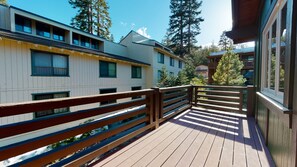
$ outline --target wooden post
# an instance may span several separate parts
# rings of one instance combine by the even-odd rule
[[[154,123],[154,94],[152,94],[154,93],[150,94],[148,98],[149,98],[149,112],[150,124]]]
[[[255,93],[255,87],[253,86],[247,86],[247,116],[250,117],[255,117],[254,107]]]
[[[163,104],[164,93],[159,92],[159,117],[162,118],[163,118],[164,113],[163,112],[163,106],[164,102]]]
[[[192,107],[193,97],[193,86],[192,86],[188,88],[189,96],[189,103]]]
[[[154,96],[153,94],[154,98],[154,111],[155,125],[156,130],[159,126],[159,116],[160,110],[159,112],[160,106],[160,97],[159,88],[152,88],[154,91]]]
[[[197,108],[198,98],[197,100],[198,90],[198,86],[194,86],[194,103],[195,101],[194,106],[196,106]]]
[[[239,112],[242,113],[243,111],[243,90],[242,89],[238,90],[240,91],[239,98],[240,98],[239,101]]]

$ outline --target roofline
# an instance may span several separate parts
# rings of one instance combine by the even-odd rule
[[[150,64],[146,63],[136,60],[126,57],[109,53],[96,50],[82,47],[78,46],[71,45],[67,43],[63,43],[63,42],[49,40],[33,36],[15,32],[13,32],[6,30],[0,29],[0,37],[6,38],[14,40],[27,42],[31,43],[36,44],[47,46],[51,46],[53,47],[60,48],[68,50],[72,50],[89,54],[93,54],[97,56],[102,56],[108,58],[122,61],[127,62],[130,64],[139,64],[145,66],[150,66]],[[11,34],[16,35],[15,37],[11,36]],[[34,41],[33,39],[40,40],[38,41]],[[68,47],[63,47],[63,45],[66,46]],[[30,39],[31,37],[31,41]]]
[[[62,25],[75,30],[80,32],[83,33],[87,34],[96,38],[98,38],[102,40],[105,40],[111,42],[115,44],[121,45],[125,47],[126,47],[128,46],[122,45],[122,44],[111,41],[103,37],[95,35],[96,34],[89,33],[80,29],[76,28],[64,23],[60,22],[57,21],[46,17],[40,15],[35,13],[30,12],[26,10],[13,6],[9,6],[1,5],[3,6],[17,10],[24,12],[28,14],[36,16],[46,20],[51,21],[58,24]]]
[[[155,50],[163,52],[165,54],[175,58],[184,62],[185,62],[185,60],[172,53],[169,52],[161,48],[155,47],[153,47],[154,49]]]

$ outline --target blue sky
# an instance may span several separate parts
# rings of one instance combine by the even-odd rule
[[[117,43],[121,37],[126,35],[131,30],[135,30],[156,40],[161,41],[165,34],[168,26],[170,12],[169,5],[171,0],[107,0],[110,7],[110,16],[113,24],[110,30],[114,36]],[[202,17],[206,20],[201,23],[201,34],[197,36],[198,45],[207,45],[213,42],[218,43],[219,37],[224,30],[230,30],[232,26],[231,11],[231,0],[204,0],[202,6]],[[71,18],[75,15],[76,11],[68,4],[68,0],[8,0],[8,3],[13,6],[18,7],[23,9],[43,16],[69,25]]]

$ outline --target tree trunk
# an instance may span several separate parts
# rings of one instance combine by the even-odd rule
[[[92,16],[92,5],[91,4],[87,4],[89,5],[88,8],[88,29],[89,33],[93,34],[93,33],[92,30],[93,32],[92,27],[93,23],[91,22],[93,21]]]
[[[98,0],[97,3],[97,36],[100,36],[100,1]]]

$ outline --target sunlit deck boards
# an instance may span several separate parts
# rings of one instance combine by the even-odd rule
[[[118,166],[150,166],[154,167],[159,166],[195,166],[250,166],[254,167],[261,166],[275,166],[268,151],[264,144],[253,119],[249,118],[226,115],[218,113],[204,112],[196,110],[190,110],[172,119],[157,129],[147,134],[110,156],[94,165],[95,166],[113,167]]]

